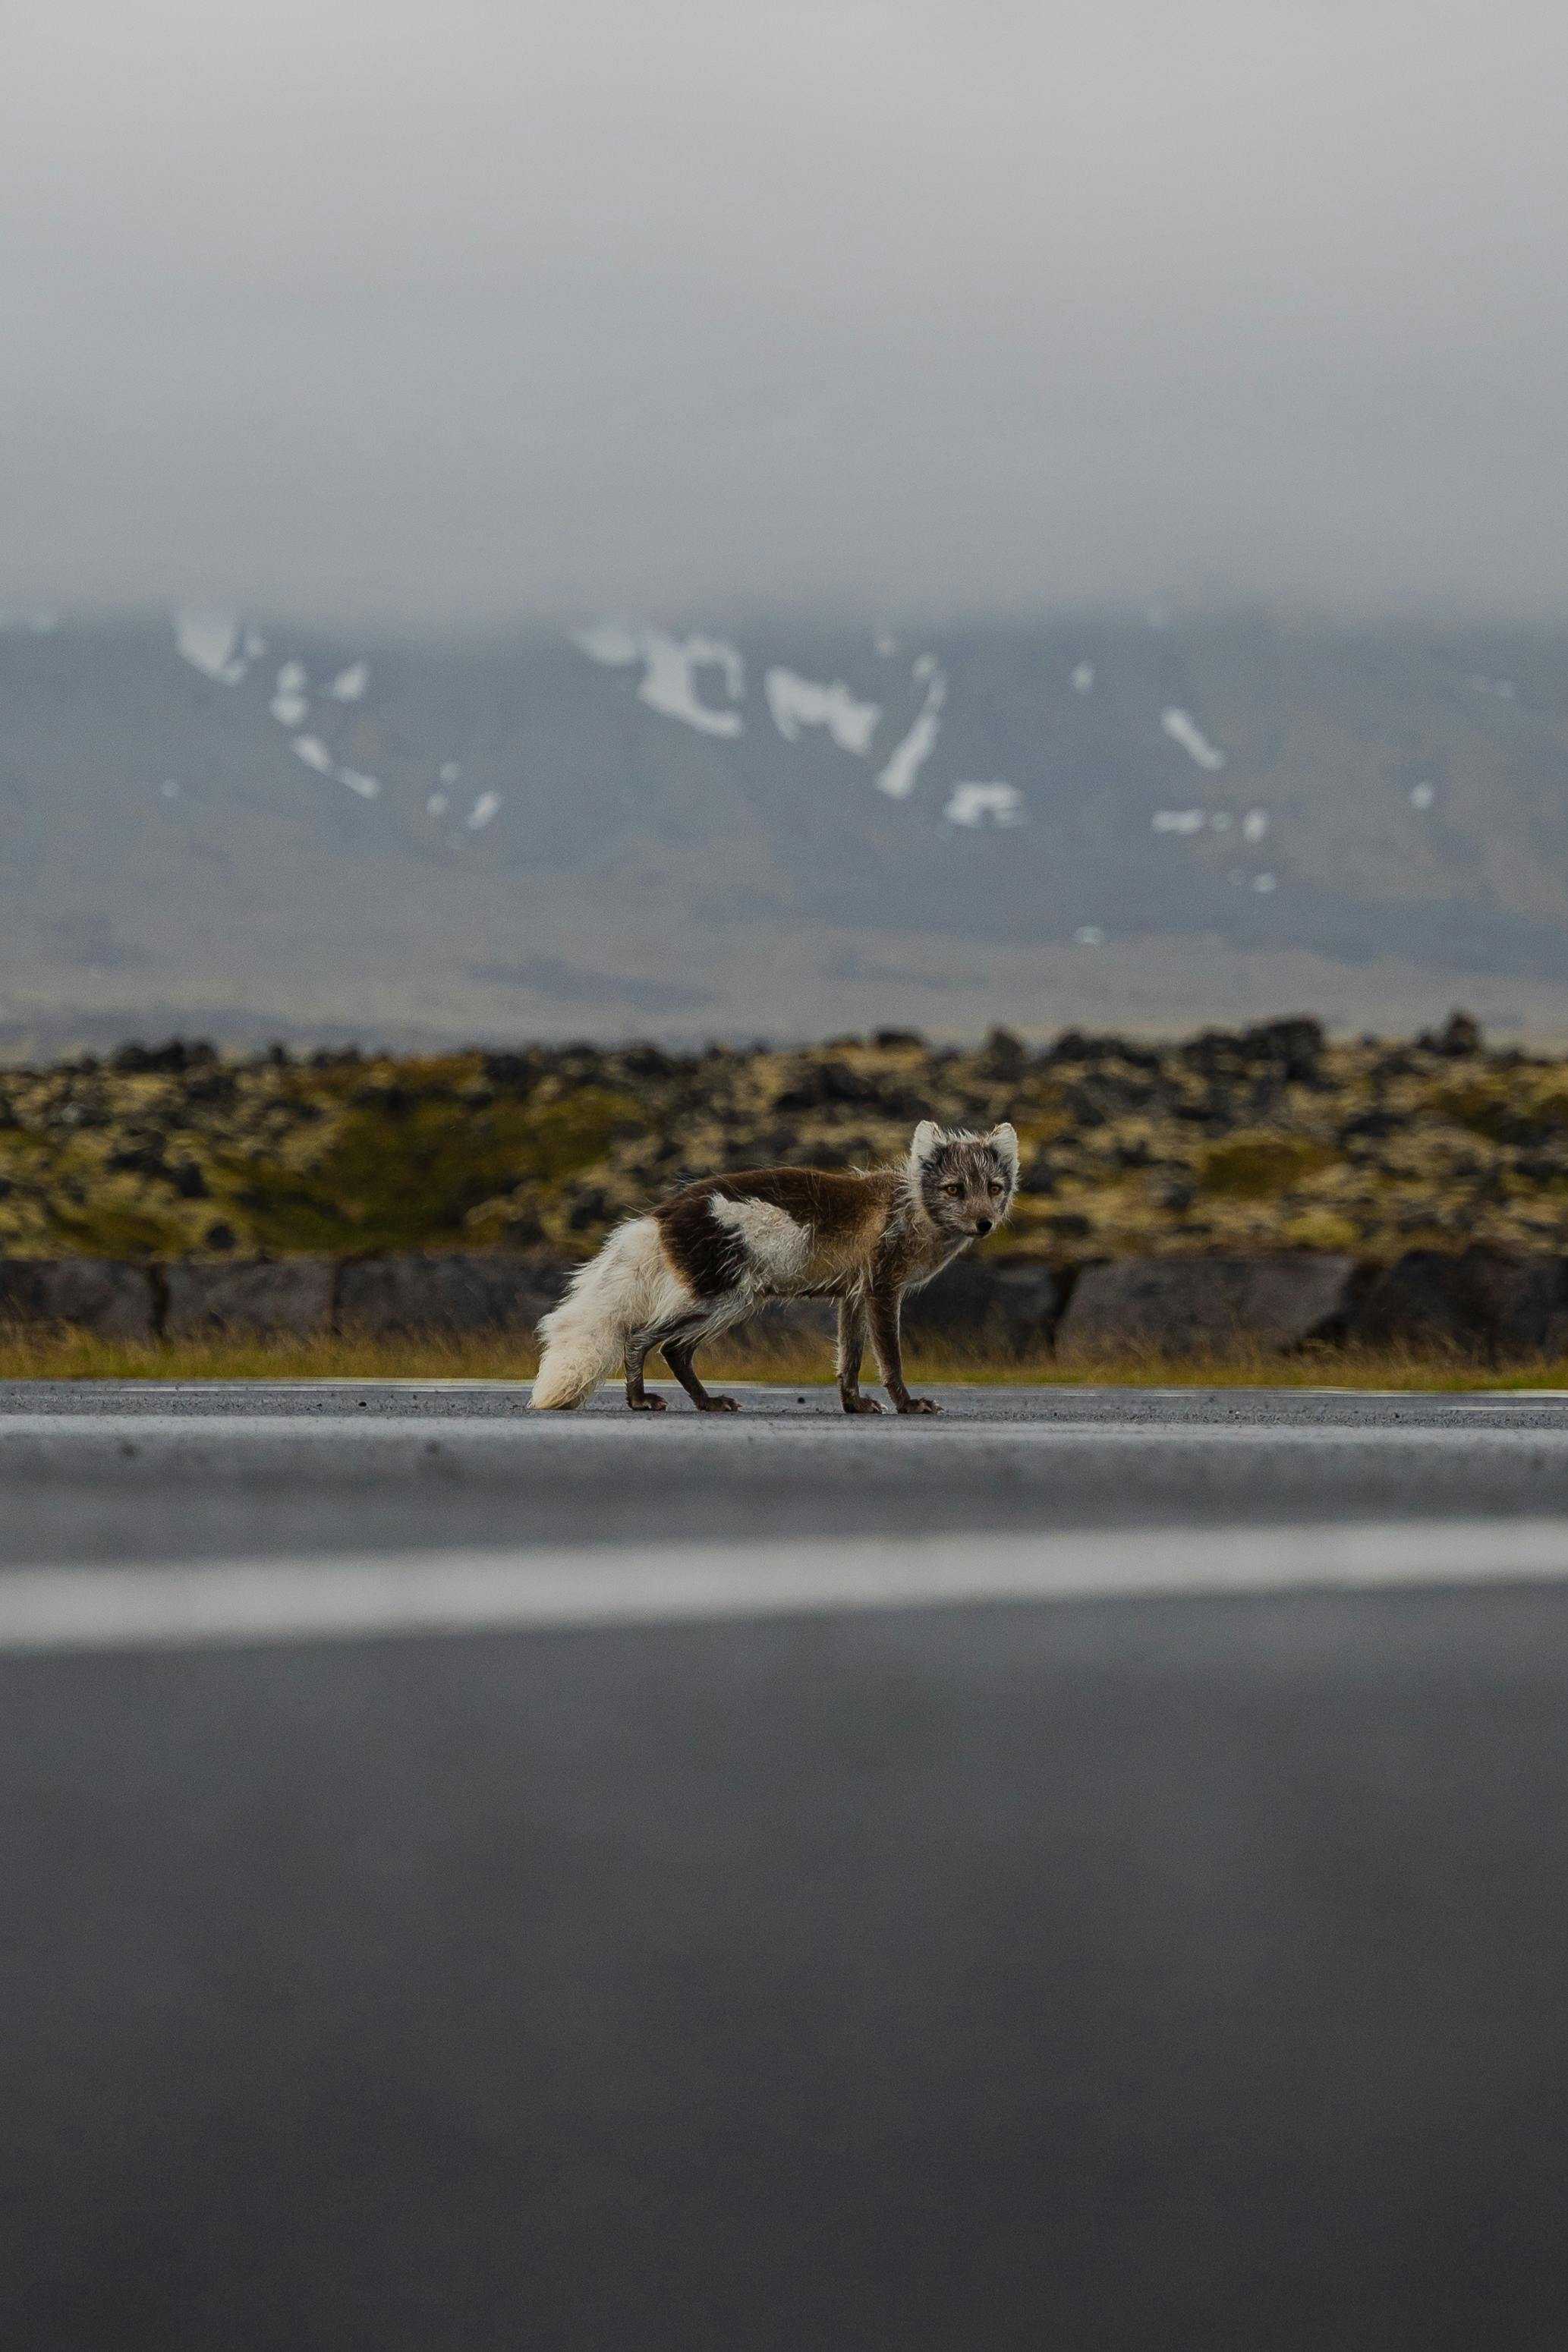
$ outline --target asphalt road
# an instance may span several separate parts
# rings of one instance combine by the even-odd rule
[[[0,2336],[34,2352],[1436,2352],[1559,2347],[1568,2327],[1568,1401],[1047,1392],[954,1395],[942,1422],[847,1423],[805,1391],[730,1420],[522,1419],[515,1390],[105,1391],[0,1392]],[[443,1580],[475,1601],[464,1631],[419,1617]],[[189,1635],[170,1596],[222,1603]],[[349,1613],[324,1627],[310,1597],[336,1591]]]
[[[828,1391],[743,1391],[739,1416],[698,1416],[678,1394],[664,1415],[633,1415],[610,1393],[584,1414],[529,1415],[521,1386],[26,1384],[0,1387],[0,1560],[150,1559],[491,1545],[1211,1524],[1372,1516],[1490,1515],[1568,1510],[1568,1398],[1419,1398],[1285,1391],[942,1391],[942,1418],[848,1420]]]

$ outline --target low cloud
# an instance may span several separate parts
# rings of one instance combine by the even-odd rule
[[[1445,607],[1562,616],[1568,484],[1559,452],[1568,368],[1568,299],[1557,248],[1568,184],[1558,117],[1568,17],[1527,0],[1480,8],[1443,0],[1104,0],[946,7],[929,0],[586,0],[550,16],[486,0],[291,0],[251,12],[154,0],[35,11],[10,25],[0,110],[1,294],[8,323],[0,409],[8,477],[0,598],[124,602],[214,597],[321,614],[481,624],[570,607],[700,613],[763,602],[925,613],[1133,599],[1310,599],[1360,611]]]

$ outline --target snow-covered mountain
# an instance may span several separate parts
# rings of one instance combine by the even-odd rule
[[[365,1034],[403,1042],[530,1034],[793,1034],[895,1023],[944,1034],[1077,1022],[1177,1025],[1300,1004],[1358,1024],[1405,1024],[1462,996],[1504,1024],[1568,1030],[1568,639],[1543,633],[1387,632],[1134,614],[906,635],[784,622],[730,630],[619,617],[491,642],[371,642],[226,613],[190,612],[124,622],[11,613],[0,629],[0,1036],[46,1045],[174,1027],[239,1037]]]

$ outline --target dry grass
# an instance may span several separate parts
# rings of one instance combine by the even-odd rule
[[[142,1343],[100,1339],[78,1331],[50,1332],[0,1331],[0,1380],[307,1381],[310,1380],[521,1381],[531,1378],[537,1360],[532,1339],[522,1335],[385,1341],[335,1338],[293,1340],[224,1340]],[[1065,1363],[1047,1355],[1022,1360],[959,1349],[910,1349],[908,1368],[911,1382],[1005,1385],[1462,1391],[1568,1388],[1568,1361],[1531,1360],[1487,1366],[1437,1350],[1308,1349],[1286,1357],[1240,1348],[1202,1357],[1131,1350]],[[802,1387],[831,1380],[830,1347],[762,1337],[714,1346],[702,1359],[705,1377]]]
[[[0,1380],[117,1380],[216,1381],[333,1379],[480,1380],[515,1381],[531,1379],[539,1353],[531,1337],[522,1335],[389,1341],[333,1337],[289,1339],[235,1339],[149,1342],[99,1339],[79,1330],[50,1332],[0,1328]]]

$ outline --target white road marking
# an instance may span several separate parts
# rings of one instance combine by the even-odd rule
[[[729,1620],[1007,1602],[1480,1585],[1568,1579],[1568,1518],[1431,1521],[936,1537],[441,1551],[99,1568],[23,1568],[0,1572],[0,1653],[82,1653]]]

